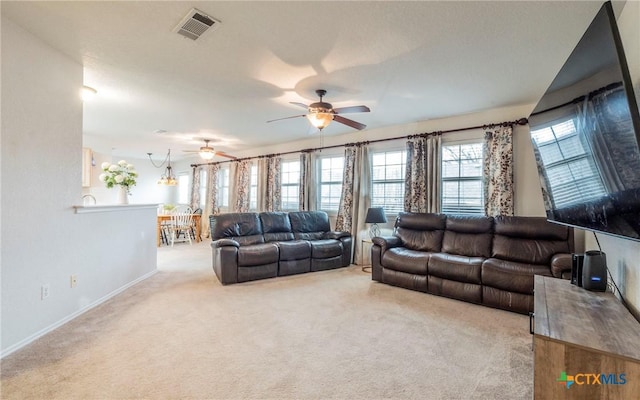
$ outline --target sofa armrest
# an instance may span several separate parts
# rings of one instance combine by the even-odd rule
[[[553,276],[557,278],[563,278],[563,273],[568,271],[570,273],[566,276],[571,276],[572,262],[572,254],[562,253],[560,254],[556,254],[552,257],[551,262],[551,271]]]
[[[345,237],[349,237],[352,235],[348,232],[336,231],[329,231],[324,234],[324,237],[327,239],[339,239]]]
[[[213,241],[211,244],[212,248],[229,246],[240,247],[240,244],[236,241],[232,239],[220,239]]]
[[[212,252],[212,266],[214,271],[220,282],[224,285],[238,282],[238,261],[239,245],[236,241],[229,239],[222,239],[211,242]]]
[[[375,237],[371,239],[373,244],[378,246],[382,248],[383,252],[391,248],[398,247],[402,245],[401,239],[395,236],[387,236],[383,237]]]

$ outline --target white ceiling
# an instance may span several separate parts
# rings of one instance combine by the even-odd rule
[[[113,2],[82,1],[62,2],[2,2],[2,14],[83,65],[85,84],[98,89],[98,97],[84,105],[84,134],[113,148],[113,154],[144,158],[147,152],[164,153],[169,146],[176,157],[184,149],[196,149],[203,143],[193,138],[210,138],[214,147],[227,153],[306,138],[310,130],[306,119],[297,118],[266,124],[267,120],[305,113],[289,101],[316,102],[315,89],[327,89],[325,100],[337,107],[365,104],[371,108],[371,113],[344,115],[367,125],[369,129],[410,123],[506,106],[535,103],[540,98],[598,10],[602,2],[498,2],[307,1]],[[194,42],[172,32],[174,28],[193,6],[223,23]],[[323,131],[328,135],[346,134],[353,129],[334,122]]]

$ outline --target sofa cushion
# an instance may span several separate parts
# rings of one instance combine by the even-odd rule
[[[481,279],[484,286],[488,286],[508,291],[532,295],[534,286],[534,275],[540,275],[551,276],[551,272],[548,265],[538,265],[534,264],[513,262],[494,258],[490,258],[483,262]]]
[[[384,267],[381,272],[381,282],[392,285],[418,291],[427,292],[428,285],[427,283],[427,275],[418,275],[390,269]]]
[[[482,303],[482,287],[481,285],[445,279],[436,276],[428,275],[428,292],[439,295],[462,300],[474,303]]]
[[[485,258],[481,257],[469,257],[444,253],[433,253],[430,258],[428,264],[428,274],[446,279],[477,284],[481,284],[481,272],[482,264]]]
[[[262,236],[262,229],[260,220],[257,213],[230,213],[210,216],[210,227],[212,240],[224,238],[230,238],[238,241],[242,245],[248,245],[265,242]],[[237,240],[241,237],[247,237],[247,239]]]
[[[408,249],[421,251],[434,252],[439,252],[441,249],[445,226],[446,216],[441,214],[412,213],[400,212],[396,220],[395,231],[395,235],[402,240],[402,245]]]
[[[242,246],[238,248],[238,266],[255,266],[277,262],[279,258],[279,251],[277,246],[273,243],[265,243],[261,244]]]
[[[338,240],[332,239],[326,239],[322,240],[316,240],[309,242],[311,246],[311,258],[318,259],[329,258],[342,255],[343,249],[342,243]]]
[[[423,275],[427,275],[427,268],[429,257],[431,253],[398,247],[387,250],[382,256],[382,267],[394,270],[414,274]]]
[[[287,213],[283,212],[261,212],[259,216],[262,226],[265,242],[276,241],[294,240],[294,236],[292,230],[290,221]]]
[[[311,258],[311,272],[321,271],[326,270],[338,268],[342,267],[342,256],[334,256],[336,257],[322,258]]]
[[[310,242],[302,240],[291,240],[293,241],[275,242],[280,251],[280,260],[298,260],[307,259],[311,257],[311,246]]]
[[[253,266],[238,266],[237,271],[237,282],[244,282],[275,277],[277,276],[278,268],[278,263],[277,262],[273,263]]]
[[[305,259],[293,260],[280,260],[278,264],[278,276],[283,276],[304,273],[311,272],[311,261],[310,257]]]
[[[570,231],[568,227],[550,223],[543,217],[514,217],[500,216],[495,218],[495,223],[494,227],[495,233],[492,250],[492,257],[523,263],[542,264],[550,264],[552,255],[559,253],[572,253],[572,247]]]
[[[525,314],[533,310],[534,296],[526,294],[516,293],[487,286],[483,286],[482,301],[483,304],[488,306]]]
[[[492,257],[515,262],[538,264],[546,264],[548,269],[551,262],[551,258],[558,253],[568,253],[568,245],[566,241],[555,241],[513,238],[499,235],[495,235],[493,242]]]
[[[448,216],[446,220],[446,228],[443,239],[442,246],[442,252],[467,256],[472,257],[482,257],[487,258],[491,256],[491,249],[493,233],[493,217],[467,216]]]
[[[289,217],[293,233],[325,232],[331,231],[328,215],[326,212],[320,211],[299,211],[297,212],[289,212]]]

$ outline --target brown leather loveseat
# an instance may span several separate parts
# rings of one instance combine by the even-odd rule
[[[541,217],[498,217],[460,216],[426,213],[400,213],[396,220],[393,236],[372,238],[372,279],[379,282],[526,314],[533,310],[533,275],[543,275],[561,278],[571,269],[571,254],[574,250],[573,229],[550,223]]]

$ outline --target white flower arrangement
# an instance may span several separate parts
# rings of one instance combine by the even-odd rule
[[[133,165],[128,163],[124,160],[120,160],[117,164],[111,164],[108,162],[101,163],[101,167],[104,172],[99,177],[100,181],[105,182],[107,188],[112,188],[116,185],[124,186],[128,194],[130,191],[130,187],[136,185],[136,179],[138,175]]]

